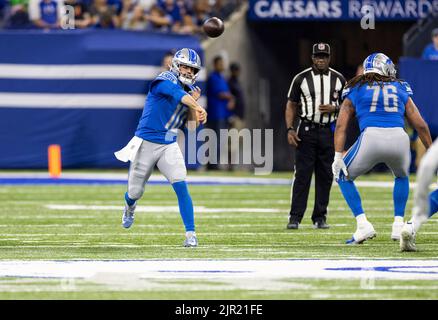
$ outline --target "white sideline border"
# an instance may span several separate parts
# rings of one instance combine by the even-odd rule
[[[366,278],[396,280],[438,280],[438,260],[326,260],[304,259],[293,259],[289,260],[117,260],[29,261],[0,261],[0,277],[37,278],[48,278],[91,279],[107,275],[113,277],[135,275],[139,279],[191,279],[196,280],[207,279],[232,279],[273,280],[302,278],[307,279],[361,279]]]
[[[187,182],[226,183],[256,184],[277,185],[291,185],[293,179],[279,178],[273,178],[237,177],[209,176],[189,176],[187,178]],[[66,179],[84,179],[119,180],[125,180],[127,183],[128,173],[68,173],[62,173],[61,178]],[[5,178],[11,179],[15,178],[28,179],[40,179],[49,178],[48,173],[42,172],[4,173],[0,173],[0,179]],[[389,181],[376,181],[360,180],[355,182],[356,186],[360,187],[381,188],[393,188],[395,182]],[[167,182],[166,178],[159,174],[152,174],[148,181],[153,183],[156,182]],[[416,187],[416,182],[410,182],[410,188],[412,189]],[[436,189],[438,186],[436,183],[431,185]],[[336,186],[336,181],[332,183]]]

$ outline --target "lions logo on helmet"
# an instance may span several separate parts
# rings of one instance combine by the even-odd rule
[[[184,48],[176,52],[172,60],[172,64],[170,70],[177,76],[179,81],[186,85],[193,85],[195,82],[201,68],[201,61],[199,55],[193,49]],[[194,74],[191,78],[186,74],[182,74],[180,71],[180,66],[183,65],[188,66],[194,68]]]
[[[366,58],[363,63],[364,70],[364,74],[371,73],[376,73],[380,75],[392,77],[396,77],[396,72],[395,65],[389,57],[382,53],[373,53]]]

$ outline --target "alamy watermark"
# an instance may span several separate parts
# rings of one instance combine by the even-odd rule
[[[363,16],[360,21],[361,28],[365,30],[370,29],[375,29],[375,18],[376,20],[375,10],[373,6],[369,5],[365,5],[361,7],[361,13]]]
[[[75,10],[73,6],[69,5],[66,5],[62,7],[61,19],[60,24],[61,28],[65,30],[71,29],[75,29]]]
[[[361,270],[366,272],[361,278],[360,284],[360,288],[364,290],[374,290],[376,287],[375,279],[376,281],[375,273],[375,269],[371,267],[366,267]]]
[[[173,129],[166,135],[166,140],[173,141],[175,135],[181,135],[182,146],[180,143],[181,150],[186,150],[186,157],[188,165],[193,165],[197,164],[204,165],[210,164],[217,165],[253,165],[255,175],[264,175],[272,173],[273,167],[273,129],[252,129],[244,128],[240,130],[234,129],[221,129],[217,131],[209,128],[203,128],[199,130],[187,130],[187,138],[183,130],[177,129]],[[170,155],[165,158],[169,164],[173,164],[179,160]],[[188,123],[189,129],[192,124]]]
[[[75,291],[76,289],[76,279],[74,278],[62,278],[60,281],[60,287],[61,291]]]

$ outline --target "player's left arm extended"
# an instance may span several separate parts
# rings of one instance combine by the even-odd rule
[[[348,171],[343,159],[343,153],[345,145],[346,136],[346,132],[349,122],[351,118],[354,114],[355,110],[351,101],[346,98],[342,103],[339,115],[337,122],[334,136],[335,154],[334,159],[332,165],[332,169],[333,175],[336,181],[339,181],[341,170],[346,177],[348,177]]]
[[[346,138],[346,132],[350,119],[355,115],[355,110],[351,101],[347,97],[341,105],[339,115],[336,123],[336,127],[334,135],[334,142],[335,152],[343,152],[344,150]]]
[[[411,98],[409,98],[406,104],[405,109],[405,115],[409,123],[418,133],[419,137],[423,144],[427,149],[432,145],[432,139],[430,133],[429,128],[427,124],[422,117],[418,109],[415,104]]]

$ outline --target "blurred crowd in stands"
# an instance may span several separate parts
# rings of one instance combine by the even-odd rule
[[[200,33],[203,22],[210,17],[215,16],[225,20],[244,0],[0,0],[0,28],[7,29],[30,29],[34,28],[47,29],[62,29],[62,18],[66,11],[74,15],[74,28],[90,28],[119,29],[143,31],[169,32],[189,34],[195,34]]]
[[[431,34],[431,38],[432,42],[427,45],[424,49],[422,54],[422,58],[424,59],[431,60],[438,60],[438,28],[434,28]]]

